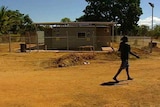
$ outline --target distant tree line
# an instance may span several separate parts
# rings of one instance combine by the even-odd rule
[[[153,30],[150,29],[149,26],[142,25],[138,27],[138,31],[137,35],[140,36],[138,35],[143,36],[151,36],[155,38],[156,39],[160,38],[160,25],[158,25],[154,26]]]
[[[26,32],[27,31],[31,31],[35,30],[35,28],[31,19],[29,16],[30,15],[25,15],[19,12],[19,10],[8,10],[7,7],[3,6],[0,9],[0,35],[2,35],[11,33],[18,34],[16,33],[22,34]]]
[[[110,22],[112,21],[117,23],[115,34],[121,35],[132,35],[137,36],[141,35],[158,37],[159,35],[160,37],[160,26],[158,26],[158,25],[154,27],[154,30],[149,29],[149,27],[144,25],[140,26],[139,27],[137,23],[139,20],[141,15],[143,14],[142,9],[140,6],[140,0],[86,0],[86,1],[88,4],[84,10],[83,9],[84,15],[76,19],[76,21],[103,21]]]
[[[71,22],[70,18],[64,17],[66,18],[62,18],[61,21],[62,22]]]
[[[139,21],[139,18],[142,13],[142,10],[140,6],[140,0],[87,0],[85,1],[89,3],[88,4],[85,9],[84,11],[83,9],[84,15],[79,18],[77,18],[77,21],[101,21],[112,22],[110,21],[116,22],[120,25],[118,29],[118,30],[122,32],[122,34],[127,34],[131,32],[135,32],[136,30],[136,26],[138,26],[137,22]]]
[[[139,27],[137,23],[139,20],[141,14],[142,16],[142,10],[140,6],[140,0],[86,0],[86,1],[88,4],[84,10],[83,9],[84,14],[85,15],[81,16],[75,20],[75,22],[88,21],[101,21],[112,22],[110,21],[116,22],[118,26],[115,26],[115,34],[118,35],[123,35],[128,34],[126,35],[147,36],[153,36],[157,38],[160,37],[160,25],[156,25],[154,28],[154,30],[149,29],[149,27],[144,25],[140,26]],[[35,27],[31,18],[27,15],[20,13],[19,10],[8,10],[7,7],[3,6],[0,9],[0,35],[11,33],[17,34],[22,34],[26,32],[27,31],[35,31]],[[65,17],[61,19],[61,22],[71,22],[71,20],[69,18]],[[44,30],[44,26],[39,26],[38,29]]]

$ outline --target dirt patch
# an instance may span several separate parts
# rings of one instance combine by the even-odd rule
[[[99,60],[103,61],[101,60],[108,61],[115,61],[120,60],[120,53],[116,52],[118,51],[114,51],[112,52],[107,52],[91,53],[69,53],[54,59],[51,59],[42,63],[42,66],[46,65],[47,64],[48,64],[47,67],[55,67],[53,68],[66,67],[80,65],[86,64],[90,64],[90,61],[95,60]],[[143,50],[135,48],[133,48],[132,52],[136,54],[142,58],[146,58],[151,54]],[[133,60],[131,59],[136,59],[135,57],[130,55],[130,59]]]
[[[95,55],[93,54],[77,54],[79,53],[75,54],[77,53],[73,53],[71,54],[65,55],[61,57],[54,60],[53,62],[53,66],[56,67],[65,67],[79,65],[85,64],[89,64],[88,60],[91,60],[95,58]]]
[[[130,64],[130,75],[135,79],[132,81],[126,81],[127,84],[108,86],[106,85],[102,86],[101,83],[107,83],[111,81],[116,72],[119,67],[120,61],[116,54],[112,53],[96,53],[70,53],[42,52],[20,53],[0,53],[0,70],[1,68],[0,75],[1,75],[0,82],[0,107],[64,107],[113,107],[117,106],[134,107],[159,107],[160,97],[160,80],[159,73],[160,53],[159,49],[153,49],[153,54],[148,54],[148,58],[142,58],[135,60],[131,59]],[[52,66],[53,62],[59,59],[68,60],[71,58],[71,54],[75,57],[74,55],[79,56],[77,55],[83,56],[94,55],[94,59],[86,59],[92,64],[84,65],[78,65],[69,67],[65,67],[62,69],[56,68],[46,69],[41,64],[47,60],[50,60]],[[125,71],[119,75],[118,80],[126,80],[126,73]],[[134,51],[133,51],[141,54],[140,51]],[[46,62],[44,66],[48,66]],[[83,61],[86,61],[84,58]]]

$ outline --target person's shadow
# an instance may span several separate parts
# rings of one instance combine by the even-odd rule
[[[104,86],[109,86],[120,85],[129,84],[127,83],[122,83],[120,82],[126,81],[128,80],[120,80],[119,82],[113,81],[105,82],[99,85]]]

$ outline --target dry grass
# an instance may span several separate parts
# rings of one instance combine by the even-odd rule
[[[0,107],[159,107],[160,105],[160,80],[159,73],[160,65],[159,67],[160,59],[160,50],[157,49],[149,56],[141,53],[140,51],[135,51],[141,55],[142,59],[135,59],[131,57],[130,64],[130,73],[134,80],[121,82],[120,85],[114,85],[110,86],[106,85],[100,85],[112,81],[113,76],[116,72],[119,67],[120,61],[119,59],[116,59],[115,55],[111,54],[103,54],[97,53],[94,60],[89,60],[90,64],[86,65],[81,65],[59,68],[52,68],[52,61],[58,58],[69,54],[67,53],[40,52],[28,53],[9,53],[1,51],[0,56]],[[126,76],[125,71],[120,74],[118,80],[125,80]]]

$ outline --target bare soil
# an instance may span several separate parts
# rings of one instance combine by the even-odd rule
[[[119,75],[118,80],[124,80],[117,84],[115,84],[112,78],[117,71],[119,67],[120,63],[119,57],[117,57],[116,53],[78,53],[44,52],[18,53],[12,52],[13,53],[3,52],[1,48],[0,46],[1,53],[0,54],[0,107],[159,107],[160,105],[160,71],[160,48],[155,48],[151,54],[145,52],[138,49],[134,49],[132,50],[142,57],[139,60],[131,56],[130,59],[130,75],[135,79],[131,81],[126,81],[126,74],[125,70]],[[70,66],[60,67],[55,66],[55,61],[59,60],[60,58],[62,62],[68,61],[67,64],[71,64]],[[85,60],[89,63],[84,64]],[[80,59],[74,59],[78,57]],[[88,60],[87,58],[82,56],[87,56]]]

